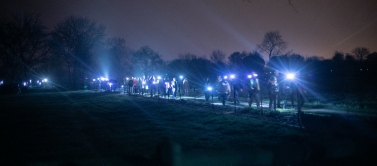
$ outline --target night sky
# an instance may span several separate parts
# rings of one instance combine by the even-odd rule
[[[179,54],[192,53],[201,56],[205,55],[208,57],[213,50],[220,49],[228,55],[237,51],[251,51],[256,49],[257,44],[261,43],[266,32],[278,30],[288,44],[288,50],[306,57],[315,56],[331,58],[336,50],[349,53],[356,47],[368,47],[372,53],[377,51],[377,0],[372,0],[0,0],[0,11],[1,17],[5,17],[12,13],[40,13],[44,24],[52,28],[59,22],[71,15],[87,17],[106,27],[107,37],[120,37],[125,39],[128,47],[135,50],[147,45],[160,54],[164,60],[171,60],[177,58]]]

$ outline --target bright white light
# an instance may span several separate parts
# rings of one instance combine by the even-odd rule
[[[120,87],[123,88],[125,86],[123,85]]]
[[[45,78],[45,80],[44,78],[42,82],[47,82],[49,80]]]
[[[97,81],[95,80],[97,79],[93,79],[93,82]]]
[[[161,76],[158,76],[157,79],[160,80],[161,78]]]
[[[228,76],[224,76],[224,79],[228,79]]]
[[[256,77],[259,75],[255,73],[254,72],[253,76]]]
[[[250,75],[246,76],[249,78],[252,78],[252,76]]]
[[[235,75],[233,74],[229,76],[231,77],[229,78],[234,79],[235,77]]]
[[[108,78],[102,77],[99,79],[102,81],[108,81]]]
[[[207,87],[207,90],[212,91],[212,87]]]
[[[148,90],[148,86],[146,86],[146,90]]]
[[[291,73],[290,73],[288,74],[287,75],[287,79],[294,79],[295,78],[295,74]]]
[[[183,79],[183,76],[181,74],[180,79]]]

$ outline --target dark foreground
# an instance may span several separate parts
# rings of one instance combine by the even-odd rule
[[[302,114],[299,125],[293,125],[277,119],[286,117],[296,120],[298,116],[294,113],[275,115],[267,114],[261,115],[252,109],[244,109],[235,114],[232,108],[179,101],[168,101],[106,93],[78,92],[66,92],[62,93],[46,93],[0,96],[0,104],[2,136],[1,141],[1,165],[178,165],[326,165],[375,165],[377,152],[377,122],[376,117],[340,115],[324,115]]]

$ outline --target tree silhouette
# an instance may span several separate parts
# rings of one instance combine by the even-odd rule
[[[161,58],[160,55],[147,46],[143,46],[145,47],[142,47],[138,50],[132,54],[132,60],[131,60],[133,65],[134,71],[137,72],[139,71],[141,73],[134,73],[134,75],[140,75],[149,76],[156,73],[155,72],[164,64],[164,62]]]
[[[264,38],[261,44],[257,46],[260,50],[268,55],[269,59],[273,56],[281,54],[287,47],[287,43],[283,40],[281,35],[279,31],[268,31],[264,36]]]
[[[364,47],[357,47],[353,49],[352,52],[355,56],[358,61],[361,62],[366,59],[366,57],[370,52],[370,50],[368,48]]]
[[[226,58],[226,54],[220,50],[213,50],[213,51],[210,55],[210,60],[214,62],[215,63],[225,63]]]
[[[214,66],[213,65],[213,70],[217,72],[219,74],[225,70],[227,66],[226,65],[226,54],[220,50],[219,49],[217,50],[213,50],[211,54],[210,55],[210,60],[212,61]]]
[[[19,83],[23,79],[28,79],[30,78],[25,78],[30,72],[35,70],[42,65],[45,61],[48,55],[47,32],[47,28],[42,24],[40,20],[39,15],[31,14],[24,14],[23,16],[15,15],[12,20],[8,21],[1,22],[0,27],[0,67],[3,76],[6,80],[6,82],[15,83]],[[38,73],[34,73],[32,74],[38,75]]]
[[[245,52],[239,53],[241,52],[236,52],[232,53],[228,58],[228,61],[230,70],[234,73],[235,72],[242,72],[243,68],[243,60],[247,55],[247,53]]]
[[[55,28],[52,33],[52,40],[53,38],[52,46],[54,51],[56,63],[62,68],[62,73],[59,73],[64,77],[60,79],[64,79],[68,81],[68,86],[72,88],[77,89],[83,87],[85,78],[93,74],[94,70],[92,66],[93,64],[93,55],[92,48],[102,40],[104,36],[104,32],[105,28],[103,26],[97,25],[97,23],[87,18],[71,16],[65,20],[57,24]]]
[[[247,53],[247,56],[243,58],[243,61],[242,61],[244,69],[244,72],[249,73],[253,71],[257,73],[263,73],[264,65],[265,67],[265,62],[263,58],[261,56],[257,51],[255,51],[251,53]]]
[[[99,55],[98,60],[97,60],[99,64],[98,66],[102,66],[104,68],[108,68],[109,76],[109,77],[118,78],[116,79],[121,80],[126,76],[128,76],[133,74],[132,67],[132,53],[130,49],[126,47],[126,43],[124,39],[123,38],[113,37],[115,38],[110,38],[106,40],[105,47],[105,54],[101,55]],[[107,62],[104,64],[102,63]]]

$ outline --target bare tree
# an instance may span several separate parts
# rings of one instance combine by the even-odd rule
[[[243,62],[244,58],[248,55],[247,54],[246,52],[239,53],[241,52],[235,52],[231,54],[228,58],[228,63],[230,68],[234,71],[241,71],[243,68]]]
[[[72,88],[76,89],[81,87],[84,83],[84,77],[88,76],[88,74],[94,72],[91,66],[93,63],[93,55],[92,48],[102,40],[104,36],[104,32],[105,28],[103,26],[97,25],[97,23],[86,18],[70,16],[65,20],[61,22],[57,25],[52,33],[54,53],[55,53],[57,62],[63,69],[64,73],[68,73],[67,74],[68,85]]]
[[[40,66],[43,61],[47,58],[48,54],[47,33],[47,28],[40,22],[39,15],[33,14],[25,14],[22,16],[14,16],[12,20],[5,22],[0,23],[0,67],[6,80],[9,82],[15,83],[27,78],[25,78],[26,75]]]
[[[197,55],[190,53],[184,53],[186,54],[181,54],[179,55],[179,59],[184,60],[190,61],[197,58]]]
[[[134,69],[134,71],[139,71],[142,73],[133,73],[136,74],[142,74],[145,76],[149,76],[152,74],[159,68],[164,64],[164,62],[161,58],[159,54],[154,51],[149,47],[148,46],[144,46],[132,54],[132,62]]]
[[[370,50],[368,48],[364,47],[357,47],[353,49],[352,52],[355,56],[358,61],[361,62],[366,59],[366,57],[370,52]]]
[[[262,44],[258,45],[258,49],[259,49],[263,52],[267,53],[269,59],[273,56],[281,54],[287,47],[287,43],[283,40],[281,35],[280,35],[279,31],[270,31],[265,34]]]
[[[214,62],[215,63],[220,63],[218,62],[225,63],[226,58],[226,54],[220,50],[213,50],[213,51],[210,56],[210,60]]]

